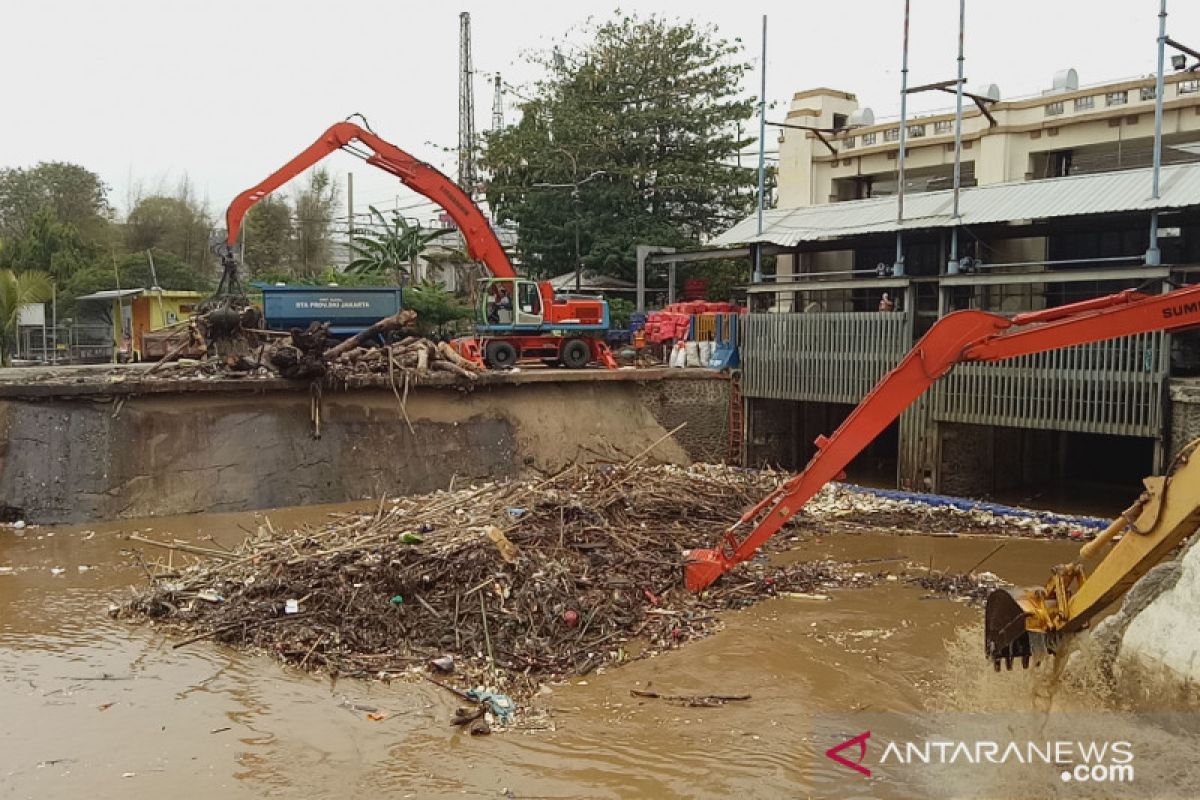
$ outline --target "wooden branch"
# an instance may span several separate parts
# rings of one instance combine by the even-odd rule
[[[409,327],[416,319],[416,313],[409,309],[405,309],[378,321],[367,328],[326,351],[323,357],[327,360],[333,360],[342,354],[357,347],[364,341],[382,334]]]

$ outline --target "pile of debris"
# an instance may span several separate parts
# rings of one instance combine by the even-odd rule
[[[261,329],[261,318],[250,315],[255,309],[244,311],[237,325],[229,325],[217,336],[204,315],[197,317],[187,332],[180,332],[180,343],[149,371],[155,371],[180,354],[184,348],[206,342],[214,357],[199,361],[188,359],[175,363],[165,375],[175,378],[197,375],[229,377],[279,377],[298,380],[326,380],[334,384],[349,385],[358,377],[372,375],[388,376],[394,384],[402,377],[435,373],[450,374],[464,382],[474,382],[484,367],[463,357],[449,345],[410,335],[396,341],[396,337],[412,328],[417,316],[409,309],[381,320],[352,337],[340,341],[331,336],[329,323],[311,323],[308,328],[284,332]]]
[[[543,680],[587,674],[597,667],[671,648],[714,630],[717,610],[744,606],[780,592],[815,592],[843,586],[867,586],[878,577],[847,564],[819,561],[773,568],[764,559],[748,563],[707,593],[696,597],[682,587],[682,550],[711,544],[712,536],[776,484],[778,475],[716,466],[641,466],[633,462],[623,465],[573,466],[545,480],[497,483],[382,502],[374,513],[343,515],[323,528],[277,533],[265,525],[233,552],[183,545],[170,546],[206,555],[205,562],[160,576],[116,612],[123,617],[155,619],[199,638],[267,650],[285,662],[342,675],[385,678],[431,662],[471,682],[522,697],[534,692]]]
[[[712,465],[646,466],[643,454],[624,464],[573,465],[546,479],[486,483],[463,489],[381,501],[372,512],[338,514],[326,526],[277,533],[267,521],[234,551],[130,538],[204,556],[206,560],[179,570],[177,560],[160,572],[147,565],[153,584],[115,610],[120,617],[159,621],[187,636],[177,647],[206,639],[268,651],[284,662],[337,675],[382,678],[427,668],[454,672],[457,680],[524,698],[546,681],[587,674],[598,667],[653,654],[714,631],[718,611],[744,607],[776,595],[824,598],[829,589],[869,586],[899,577],[858,563],[827,560],[777,565],[765,556],[746,562],[699,596],[682,586],[684,550],[707,546],[746,509],[778,486],[785,474]],[[964,522],[951,508],[906,508],[891,500],[836,484],[825,488],[796,519],[803,530],[854,530],[842,521],[871,511],[890,514],[909,531],[947,530]],[[994,576],[928,574],[914,582],[939,595],[979,600],[998,583]],[[795,542],[796,533],[775,537],[768,546],[782,550]]]

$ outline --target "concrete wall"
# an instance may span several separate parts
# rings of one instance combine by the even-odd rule
[[[481,387],[472,392],[428,387],[413,389],[406,404],[413,430],[403,421],[395,395],[385,390],[324,391],[320,435],[316,438],[309,392],[178,394],[148,396],[0,400],[0,515],[41,523],[78,522],[117,517],[249,509],[343,501],[391,493],[425,492],[474,479],[515,475],[531,469],[555,470],[574,460],[627,459],[681,423],[688,425],[654,450],[654,459],[682,463],[696,459],[721,460],[725,450],[729,383],[723,379],[643,381],[624,380]]]
[[[1200,437],[1200,379],[1193,378],[1173,379],[1168,382],[1168,395],[1169,399],[1166,443],[1168,459],[1172,459],[1186,445],[1195,438]]]
[[[1119,609],[1095,626],[1093,637],[1098,666],[1105,678],[1121,677],[1123,686],[1161,702],[1179,701],[1182,708],[1200,701],[1200,633],[1196,623],[1200,610],[1200,539],[1194,536],[1178,558],[1159,564],[1134,585],[1125,596]]]

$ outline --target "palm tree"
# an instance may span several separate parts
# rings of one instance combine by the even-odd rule
[[[389,222],[373,205],[370,211],[376,230],[367,235],[356,235],[350,246],[357,257],[347,265],[345,272],[362,275],[381,275],[392,274],[398,285],[405,273],[416,276],[419,258],[434,239],[454,233],[453,229],[427,229],[417,224],[412,224],[397,212],[393,211]]]
[[[26,271],[19,273],[9,270],[0,270],[0,366],[11,366],[12,352],[16,337],[20,310],[25,305],[43,302],[51,298],[54,288],[51,276],[43,271]]]

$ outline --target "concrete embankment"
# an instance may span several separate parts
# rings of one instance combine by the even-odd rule
[[[1200,608],[1200,537],[1194,537],[1180,556],[1157,566],[1135,585],[1126,596],[1119,610],[1097,626],[1095,633],[1106,668],[1117,675],[1126,686],[1136,681],[1147,693],[1178,693],[1191,700],[1200,699]]]
[[[628,458],[685,422],[686,426],[655,448],[654,457],[661,461],[722,460],[727,446],[728,380],[702,370],[577,371],[538,370],[486,375],[470,387],[439,380],[413,382],[402,410],[399,395],[386,380],[368,379],[355,388],[321,390],[277,379],[187,379],[105,368],[43,372],[36,381],[10,373],[0,377],[0,517],[43,523],[77,522],[120,517],[240,510],[344,501],[385,494],[424,492],[467,481],[515,475],[528,470],[554,470],[570,462]]]

